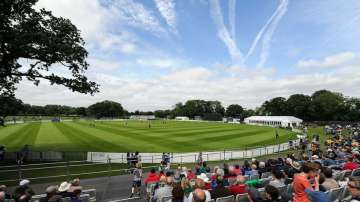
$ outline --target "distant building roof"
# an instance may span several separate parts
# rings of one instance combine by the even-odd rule
[[[302,122],[302,119],[297,118],[293,116],[253,116],[245,118],[245,120],[249,120],[266,121],[274,121],[291,122]]]

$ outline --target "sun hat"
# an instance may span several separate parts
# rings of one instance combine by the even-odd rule
[[[293,161],[293,163],[291,165],[294,169],[299,170],[301,169],[301,165],[296,161]]]
[[[209,182],[209,179],[205,173],[202,173],[196,177],[199,179],[202,179],[205,183]]]
[[[45,191],[45,193],[55,193],[57,191],[58,187],[53,185],[52,185],[48,187],[47,187]]]
[[[68,191],[71,186],[71,184],[65,181],[66,182],[62,182],[59,187],[58,190],[59,192],[63,192]]]
[[[31,182],[29,180],[25,179],[24,179],[20,181],[19,186],[23,186],[28,184]]]

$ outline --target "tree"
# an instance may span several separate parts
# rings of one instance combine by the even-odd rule
[[[41,80],[48,80],[51,85],[55,84],[64,86],[76,92],[92,94],[98,92],[98,86],[95,82],[89,81],[84,74],[89,65],[86,61],[88,53],[84,47],[85,42],[80,35],[80,31],[68,19],[53,16],[51,12],[44,9],[36,10],[32,7],[36,4],[37,0],[2,0],[0,3],[0,94],[7,95],[13,95],[16,88],[16,84],[25,78],[31,81],[37,86]],[[59,75],[53,70],[53,66],[57,66],[67,69],[71,74],[70,78]],[[27,59],[28,65],[24,65],[19,62],[20,59]]]
[[[306,121],[309,121],[311,119],[309,109],[311,105],[311,97],[306,95],[300,94],[293,94],[295,95],[291,95],[286,101],[286,106],[288,114],[289,115],[297,117],[302,119]]]
[[[107,101],[99,102],[89,106],[88,109],[90,115],[94,116],[99,119],[102,118],[106,117],[109,118],[114,118],[122,116],[124,111],[123,112],[123,108],[120,103],[115,102],[106,100]]]
[[[311,95],[312,100],[311,107],[310,105],[310,110],[312,118],[312,120],[323,121],[329,121],[338,120],[342,116],[339,112],[340,108],[344,101],[344,99],[343,95],[339,93],[335,93],[327,90],[321,90],[314,92],[312,96]]]
[[[276,116],[287,115],[286,106],[286,99],[282,97],[278,97],[274,98],[269,101],[265,101],[263,105],[262,106],[264,109],[264,113],[267,115]]]
[[[21,100],[17,99],[13,96],[10,96],[0,95],[0,121],[1,125],[3,125],[5,118],[10,115],[18,115],[18,113],[22,110],[22,106],[23,104]]]
[[[239,118],[240,118],[243,113],[244,110],[243,107],[237,104],[232,104],[228,106],[226,110],[226,114],[228,117]]]

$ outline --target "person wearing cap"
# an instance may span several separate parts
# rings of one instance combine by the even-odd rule
[[[19,185],[15,190],[14,194],[14,198],[18,198],[24,195],[27,195],[31,197],[31,196],[35,195],[35,193],[29,185],[30,183],[30,181],[26,179],[24,179],[20,181]]]
[[[45,191],[46,195],[47,196],[42,198],[38,201],[41,202],[60,202],[61,200],[61,196],[56,194],[57,192],[58,187],[56,186],[50,186],[48,187],[47,187]]]
[[[347,186],[352,198],[351,198],[350,202],[360,202],[360,179],[357,175],[357,177],[350,177]]]
[[[246,182],[246,178],[244,176],[240,175],[239,174],[236,178],[236,180],[234,184],[232,185],[230,185],[229,190],[231,193],[232,194],[235,196],[238,194],[241,194],[246,193],[246,189],[247,187],[245,183]]]
[[[63,198],[69,197],[73,196],[73,193],[71,192],[69,192],[69,190],[71,186],[71,184],[65,181],[66,182],[62,182],[58,188],[58,192],[57,195],[59,195]]]

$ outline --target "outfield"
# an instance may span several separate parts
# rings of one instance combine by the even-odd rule
[[[115,152],[137,151],[144,152],[179,152],[202,151],[209,151],[260,146],[272,144],[276,144],[275,135],[275,129],[268,127],[252,126],[240,124],[231,124],[211,122],[169,121],[151,121],[150,128],[148,121],[70,121],[57,123],[42,122],[19,124],[0,128],[0,145],[6,145],[8,151],[14,151],[20,148],[25,144],[31,145],[31,149],[39,151],[92,151]],[[294,132],[287,130],[277,128],[280,142],[286,142],[291,138],[295,138]]]

